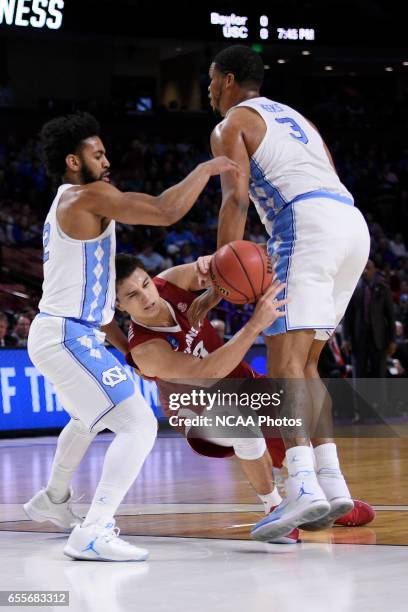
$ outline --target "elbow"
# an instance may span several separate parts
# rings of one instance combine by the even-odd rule
[[[160,214],[161,225],[165,227],[170,226],[177,222],[180,219],[177,215],[172,202],[162,194],[163,195],[157,196],[158,203],[158,207]]]

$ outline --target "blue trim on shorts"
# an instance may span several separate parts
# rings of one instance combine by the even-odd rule
[[[64,348],[78,364],[96,383],[110,403],[109,407],[92,422],[90,430],[111,410],[117,405],[134,394],[135,390],[134,383],[118,360],[97,340],[93,326],[71,319],[63,318],[63,333],[62,344]],[[90,354],[93,349],[97,354]]]
[[[293,205],[289,204],[282,210],[276,216],[273,222],[273,237],[268,240],[267,247],[268,255],[274,259],[275,271],[277,276],[281,282],[287,283],[289,275],[291,261],[294,249],[296,237],[296,232]],[[288,332],[287,312],[284,317],[281,317],[275,320],[274,323],[262,332],[266,335],[274,335]],[[277,300],[286,299],[288,287],[286,286],[282,292],[277,296]],[[277,242],[277,248],[274,248]]]
[[[325,190],[318,190],[314,191],[308,192],[300,194],[291,200],[291,204],[302,200],[318,198],[330,199],[349,205],[354,206],[354,200],[346,196],[329,191]]]

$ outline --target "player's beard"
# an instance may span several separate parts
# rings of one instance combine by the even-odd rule
[[[93,173],[82,159],[81,176],[81,180],[82,184],[87,184],[102,180],[102,179],[105,174],[105,172],[103,172],[99,175],[98,176]]]

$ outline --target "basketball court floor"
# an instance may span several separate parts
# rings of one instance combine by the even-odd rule
[[[333,612],[370,611],[405,612],[408,608],[408,438],[345,438],[338,441],[343,467],[354,497],[370,501],[378,512],[373,523],[360,529],[339,527],[315,533],[301,532],[302,542],[295,545],[271,545],[249,540],[250,526],[262,516],[261,507],[234,459],[207,459],[194,454],[182,438],[167,435],[160,437],[140,476],[121,506],[117,522],[126,539],[150,549],[150,561],[143,563],[100,563],[70,560],[61,553],[67,536],[49,523],[40,525],[27,520],[21,505],[47,482],[56,441],[54,437],[1,441],[0,449],[0,590],[69,590],[70,610],[84,612],[161,611],[290,612],[327,611]],[[85,495],[75,507],[84,513],[97,483],[110,434],[102,434],[95,440],[74,479],[75,496]]]

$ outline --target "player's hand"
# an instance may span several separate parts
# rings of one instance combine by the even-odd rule
[[[203,289],[209,286],[210,280],[210,263],[213,255],[203,256],[199,257],[195,263],[195,267],[199,288]]]
[[[204,162],[203,164],[209,172],[211,177],[222,173],[232,171],[237,177],[242,175],[243,177],[244,174],[239,165],[234,161],[225,156],[218,156],[207,162]]]
[[[190,324],[197,329],[200,324],[205,318],[210,310],[220,302],[222,298],[217,293],[212,286],[201,295],[194,300],[190,306],[187,314]]]
[[[282,292],[286,285],[278,280],[276,280],[259,299],[254,312],[251,318],[251,322],[255,324],[259,329],[261,331],[271,325],[276,319],[285,316],[285,310],[279,310],[289,302],[289,299],[276,300],[277,296]]]

